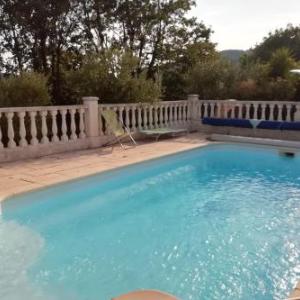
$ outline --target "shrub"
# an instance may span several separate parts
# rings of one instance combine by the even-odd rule
[[[50,104],[50,97],[48,91],[47,83],[47,79],[44,75],[32,72],[30,73],[23,73],[18,76],[11,76],[0,80],[0,107],[32,106],[42,106]]]
[[[96,96],[100,98],[101,102],[147,102],[159,99],[160,95],[160,86],[152,80],[146,78],[146,74],[142,71],[137,74],[138,66],[138,60],[130,53],[122,53],[115,51],[104,54],[90,56],[83,64],[79,70],[66,72],[65,76],[66,86],[66,97],[69,98],[69,102],[78,102],[84,96]]]
[[[232,96],[233,87],[235,83],[236,73],[237,73],[234,66],[228,62],[221,59],[214,60],[196,64],[187,75],[187,79],[188,89],[189,93],[198,93],[201,99],[221,99],[228,98]]]
[[[285,48],[280,48],[273,53],[268,64],[269,68],[269,73],[271,77],[276,78],[280,77],[282,78],[286,78],[290,75],[289,72],[292,68],[296,66],[296,63],[289,49]]]

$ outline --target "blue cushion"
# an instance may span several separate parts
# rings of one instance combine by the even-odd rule
[[[262,129],[281,129],[283,122],[277,121],[262,121],[258,124],[257,128]]]
[[[281,128],[283,130],[300,130],[300,122],[283,122]]]
[[[249,128],[253,128],[252,125],[249,120],[243,119],[232,119],[214,118],[207,118],[207,117],[202,119],[202,123],[205,125],[222,126],[236,127]]]

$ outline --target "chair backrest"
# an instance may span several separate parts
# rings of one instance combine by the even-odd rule
[[[124,135],[125,132],[122,124],[118,117],[117,113],[115,111],[111,110],[105,110],[101,113],[106,123],[106,125],[115,136],[119,136]]]

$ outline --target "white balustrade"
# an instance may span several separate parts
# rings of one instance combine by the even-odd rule
[[[80,108],[79,111],[79,137],[80,139],[84,139],[86,136],[85,129],[84,114],[85,110],[84,108]]]
[[[143,106],[143,114],[144,120],[143,125],[144,123],[144,128],[146,131],[149,127],[148,126],[148,106]]]
[[[142,130],[142,108],[140,107],[138,107],[138,129],[141,130]]]
[[[167,127],[168,127],[169,123],[168,112],[168,108],[165,104],[164,106],[164,126]]]
[[[71,122],[70,127],[71,133],[70,137],[73,141],[77,139],[76,131],[75,116],[76,111],[75,109],[71,109],[69,110],[70,114]]]
[[[136,114],[136,108],[135,104],[132,108],[131,114],[132,130],[134,133],[137,129]]]
[[[57,110],[53,110],[51,111],[52,123],[52,140],[50,141],[54,142],[58,142],[59,140],[57,133],[58,133],[57,124]]]
[[[300,121],[300,106],[295,102],[291,102],[251,101],[215,100],[200,100],[199,102],[200,112],[199,117],[208,117],[231,118],[238,118],[267,120],[290,121]]]
[[[30,121],[31,123],[30,127],[31,139],[30,143],[33,147],[34,146],[38,144],[37,134],[36,119],[37,112],[35,111],[31,111],[29,112],[30,116]]]
[[[47,111],[44,111],[44,110],[40,112],[40,114],[42,122],[42,127],[41,131],[42,135],[41,143],[43,144],[47,144],[49,143],[48,134],[47,121],[46,119],[47,115]]]
[[[109,128],[101,116],[101,112],[108,109],[115,111],[124,124],[130,131],[135,132],[145,129],[154,129],[168,127],[176,127],[181,128],[199,122],[202,117],[236,118],[287,121],[300,121],[300,104],[293,102],[263,101],[199,100],[197,95],[191,95],[188,100],[176,101],[169,101],[149,103],[98,104],[98,99],[94,97],[85,97],[83,105],[63,106],[33,107],[0,108],[0,152],[16,148],[22,148],[24,152],[33,147],[51,147],[51,145],[69,143],[80,143],[84,145],[85,139],[89,139],[86,143],[86,148],[94,144],[88,142],[92,139],[100,140],[103,135],[110,136]],[[73,149],[69,145],[67,149]]]
[[[23,110],[22,112],[18,112],[19,121],[20,127],[20,138],[19,145],[20,147],[24,147],[28,145],[26,138],[26,132],[24,120],[25,116],[25,112]]]
[[[14,139],[15,135],[14,129],[13,126],[13,119],[14,113],[12,112],[8,112],[6,115],[8,124],[8,128],[7,132],[8,138],[8,148],[14,148],[16,147],[16,143]]]
[[[61,109],[63,110],[60,110],[62,124],[61,125],[61,130],[62,134],[61,139],[64,143],[65,142],[69,140],[67,133],[67,127],[66,120],[67,110],[65,109]]]
[[[0,125],[0,150],[1,149],[3,149],[4,148],[2,140],[2,130]],[[1,124],[2,113],[0,111],[0,124]]]

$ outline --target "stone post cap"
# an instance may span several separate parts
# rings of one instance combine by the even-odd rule
[[[199,100],[199,95],[197,94],[189,94],[188,96],[188,100]]]
[[[87,97],[83,97],[82,100],[85,101],[99,101],[99,97],[89,96],[85,96]]]

